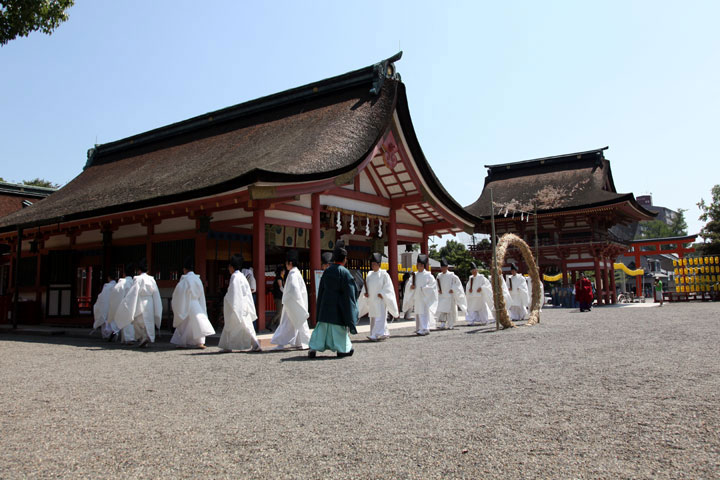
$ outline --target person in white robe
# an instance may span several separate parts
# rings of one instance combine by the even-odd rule
[[[529,308],[532,303],[532,296],[534,285],[533,280],[532,282],[532,277],[528,276],[526,280],[528,286],[529,304]],[[540,298],[539,310],[541,311],[544,304],[545,298],[544,286],[542,280],[540,282],[540,295],[539,300]]]
[[[190,257],[184,261],[183,271],[184,275],[180,279],[172,295],[171,303],[173,314],[173,326],[175,330],[170,342],[179,348],[194,347],[205,349],[205,336],[213,335],[215,331],[207,316],[207,309],[204,291],[204,286],[201,279],[193,270],[193,261]]]
[[[417,272],[413,273],[405,288],[403,303],[403,311],[407,312],[411,310],[415,313],[416,329],[415,333],[422,336],[430,334],[430,329],[435,329],[436,322],[435,317],[437,308],[438,300],[436,281],[434,277],[427,268],[429,261],[428,255],[420,254],[417,258]]]
[[[132,286],[133,280],[134,266],[128,263],[124,268],[125,277],[119,278],[110,293],[108,316],[108,321],[113,329],[113,334],[108,341],[111,341],[119,335],[119,340],[123,343],[128,345],[133,343],[135,338],[133,324],[129,324],[123,328],[118,327],[115,317],[119,307]]]
[[[359,317],[369,315],[371,328],[370,335],[366,337],[371,341],[385,340],[390,337],[387,323],[388,312],[394,319],[399,316],[398,307],[393,283],[387,271],[381,269],[382,257],[381,253],[373,253],[371,257],[371,271],[367,273],[358,302]]]
[[[493,292],[491,282],[483,274],[479,274],[477,265],[471,261],[471,274],[466,285],[467,309],[466,320],[469,325],[487,325],[493,318]]]
[[[158,287],[153,276],[147,275],[147,266],[144,259],[139,262],[138,269],[141,273],[134,277],[132,286],[120,305],[115,320],[120,329],[129,324],[133,325],[136,339],[139,343],[138,347],[143,348],[155,341],[155,329],[160,327],[162,318],[162,303]]]
[[[459,278],[454,272],[450,271],[448,261],[443,257],[441,260],[441,270],[436,279],[438,290],[437,320],[439,329],[453,329],[458,317],[458,307],[465,313],[467,311],[467,301],[463,286]]]
[[[518,270],[515,264],[511,264],[511,273],[508,277],[506,282],[511,299],[510,306],[510,317],[512,321],[521,321],[526,317],[530,303],[529,298],[528,286],[524,276],[518,273]]]
[[[93,331],[100,329],[101,334],[103,339],[111,339],[116,329],[108,320],[108,315],[110,307],[110,298],[112,290],[117,283],[113,275],[108,275],[107,280],[98,296],[93,308],[94,320]]]
[[[258,319],[249,283],[246,276],[242,273],[243,257],[238,254],[231,257],[228,269],[231,275],[227,292],[224,298],[223,308],[225,324],[219,342],[219,346],[223,352],[229,352],[233,350],[245,350],[249,349],[254,352],[258,352],[262,350],[252,323]]]
[[[290,250],[286,257],[286,266],[287,272],[282,300],[283,309],[280,323],[271,340],[275,350],[283,350],[286,346],[297,347],[306,350],[311,336],[307,320],[309,316],[307,287],[301,273],[297,267],[299,259],[297,250]]]

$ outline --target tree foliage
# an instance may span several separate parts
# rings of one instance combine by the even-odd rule
[[[699,253],[703,255],[716,255],[720,254],[720,184],[714,186],[711,191],[712,199],[710,203],[706,203],[703,198],[697,205],[702,212],[699,218],[701,221],[706,222],[699,235],[704,238],[704,243],[700,245]]]
[[[32,180],[22,180],[22,184],[30,186],[35,186],[49,188],[58,188],[61,186],[58,184],[56,184],[47,180],[39,178],[36,178]]]
[[[74,0],[0,0],[0,45],[4,45],[19,36],[24,37],[35,31],[39,30],[50,35],[60,24],[68,19],[67,10],[74,4]]]
[[[479,261],[474,259],[464,244],[454,240],[448,240],[446,244],[438,250],[433,244],[429,252],[429,256],[435,260],[439,260],[444,256],[450,265],[455,266],[454,272],[465,282],[470,274],[471,267],[470,263],[474,261],[483,270],[485,265]]]

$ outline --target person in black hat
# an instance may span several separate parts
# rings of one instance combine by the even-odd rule
[[[415,314],[416,324],[416,335],[429,335],[430,329],[435,328],[435,317],[438,299],[436,281],[432,274],[427,269],[429,262],[428,256],[424,254],[420,254],[417,258],[416,266],[417,270],[406,284],[403,302],[403,311],[406,312],[413,310]]]
[[[203,284],[200,276],[194,273],[194,261],[192,257],[186,257],[183,266],[183,274],[173,292],[171,303],[173,315],[173,326],[175,330],[170,342],[179,348],[194,347],[205,349],[205,336],[214,335],[215,331],[208,318]]]
[[[93,307],[94,321],[92,333],[99,328],[102,338],[112,340],[113,335],[117,333],[108,320],[108,315],[110,307],[110,299],[111,293],[116,284],[115,273],[111,272],[106,276],[107,283],[104,284],[100,294],[99,294]]]
[[[310,339],[308,356],[313,359],[317,352],[328,350],[336,352],[338,357],[351,356],[354,352],[348,332],[357,334],[356,325],[358,317],[358,310],[356,301],[357,295],[356,285],[352,276],[345,267],[347,252],[344,247],[344,243],[338,241],[333,253],[334,262],[323,274],[321,278],[317,302],[317,322]]]
[[[118,327],[115,318],[119,307],[132,286],[133,282],[134,264],[128,262],[124,267],[124,277],[118,279],[116,284],[111,291],[109,304],[108,319],[113,329],[113,334],[108,341],[112,341],[119,333],[121,342],[128,345],[134,343],[134,328],[131,324],[122,329]]]
[[[131,324],[133,325],[135,337],[140,342],[138,346],[142,348],[155,341],[155,329],[160,327],[162,318],[162,303],[157,284],[154,278],[147,273],[147,262],[143,258],[137,265],[140,274],[134,277],[132,286],[117,311],[115,320],[118,327],[123,328]]]
[[[386,340],[389,336],[387,325],[387,316],[388,312],[394,318],[398,317],[398,310],[393,283],[387,271],[381,269],[382,257],[381,253],[373,253],[371,257],[371,270],[367,275],[358,301],[359,317],[369,315],[371,329],[370,334],[367,338],[371,341]]]
[[[527,314],[530,303],[528,286],[524,276],[520,274],[516,265],[513,262],[510,266],[511,273],[506,282],[509,292],[511,298],[510,313],[511,320],[516,321],[522,321]]]
[[[438,288],[438,303],[437,312],[439,329],[453,329],[458,317],[458,307],[465,312],[467,308],[467,302],[462,284],[459,278],[455,273],[450,271],[448,261],[443,257],[440,262],[441,270],[436,279]]]
[[[279,325],[282,314],[282,299],[284,288],[284,281],[286,274],[285,264],[281,265],[278,265],[275,271],[275,277],[273,284],[272,292],[275,306],[275,314],[267,327],[270,331],[274,331],[277,327]]]
[[[478,267],[475,262],[471,262],[471,274],[466,285],[467,309],[466,322],[471,326],[476,324],[485,325],[489,323],[492,317],[493,305],[493,294],[491,282],[482,274],[478,273]]]
[[[306,285],[301,273],[297,267],[299,260],[298,250],[289,250],[286,256],[286,268],[287,272],[282,299],[282,312],[280,323],[271,340],[275,350],[282,350],[287,346],[300,348],[304,350],[308,348],[308,343],[310,339],[310,332],[307,320],[309,316],[308,307],[308,297]]]
[[[224,353],[234,350],[245,350],[250,349],[254,352],[262,351],[252,322],[258,319],[252,295],[252,290],[246,276],[241,270],[244,264],[242,255],[236,254],[231,257],[229,261],[228,270],[231,275],[228,289],[223,302],[224,325],[220,340],[218,345]]]

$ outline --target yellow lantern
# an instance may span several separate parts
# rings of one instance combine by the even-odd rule
[[[704,257],[703,260],[704,264],[706,264],[706,266],[709,262],[709,261],[708,257]]]

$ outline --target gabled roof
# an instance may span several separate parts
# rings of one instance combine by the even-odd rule
[[[32,185],[18,184],[7,182],[0,182],[0,194],[11,195],[25,197],[32,197],[42,199],[58,190],[56,188],[42,187]]]
[[[476,202],[466,207],[467,211],[477,217],[489,218],[491,216],[490,195],[491,188],[496,215],[502,210],[533,212],[536,205],[538,213],[549,213],[627,203],[632,207],[638,220],[653,218],[656,214],[647,210],[637,203],[632,193],[623,194],[616,191],[610,167],[610,162],[603,156],[608,147],[597,149],[556,156],[540,158],[518,162],[494,165],[487,165],[488,172],[482,193]]]

